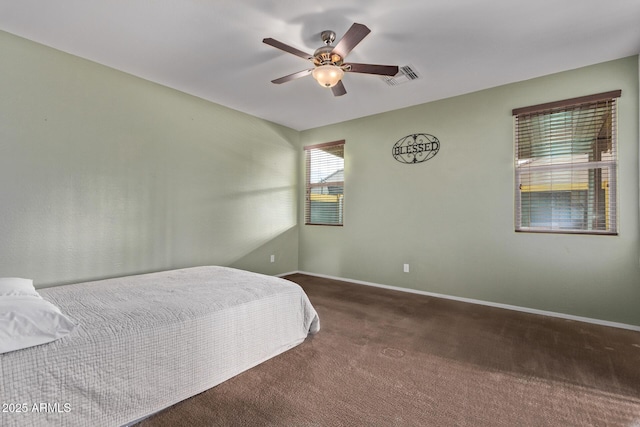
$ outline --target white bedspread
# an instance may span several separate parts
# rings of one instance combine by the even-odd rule
[[[196,267],[57,287],[39,290],[41,295],[79,323],[79,327],[69,336],[52,343],[0,355],[0,426],[119,426],[134,421],[210,388],[301,343],[309,334],[319,331],[319,320],[305,293],[297,284],[283,279],[222,267]]]

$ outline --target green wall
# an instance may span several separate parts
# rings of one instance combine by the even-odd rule
[[[638,56],[610,62],[311,130],[301,132],[301,145],[345,139],[345,196],[344,227],[300,226],[299,269],[308,272],[480,300],[636,325],[640,325],[640,253],[638,165]],[[619,236],[598,236],[514,233],[513,108],[603,92],[622,89],[619,105]],[[407,165],[395,161],[391,154],[392,145],[402,137],[414,133],[429,133],[439,138],[442,147],[436,157],[424,163]],[[410,273],[403,273],[403,263],[410,263]]]
[[[2,32],[0,31],[0,259],[0,276],[33,277],[37,286],[41,286],[206,264],[229,265],[270,274],[284,273],[297,269],[297,146],[300,133]],[[276,263],[269,263],[269,255],[276,255]]]

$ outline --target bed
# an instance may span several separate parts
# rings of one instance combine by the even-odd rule
[[[210,388],[303,342],[307,336],[319,331],[319,317],[304,292],[297,284],[283,279],[225,267],[205,266],[82,283],[37,290],[44,299],[50,301],[78,325],[70,334],[51,343],[0,354],[0,426],[118,426],[127,425]]]

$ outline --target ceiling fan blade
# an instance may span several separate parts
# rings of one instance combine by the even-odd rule
[[[350,72],[379,75],[390,76],[394,76],[398,74],[399,70],[398,66],[384,65],[365,64],[353,63],[343,64],[344,71]]]
[[[346,94],[346,90],[341,80],[334,86],[332,87],[331,88],[334,96],[341,96],[345,94]]]
[[[359,43],[369,34],[371,30],[363,24],[354,23],[344,35],[340,41],[337,44],[333,50],[333,52],[338,54],[344,59],[353,48]]]
[[[312,60],[313,56],[298,49],[283,43],[279,41],[272,38],[263,38],[263,43],[267,44],[274,47],[284,51],[308,60]]]
[[[313,70],[314,69],[308,69],[310,70],[305,70],[294,73],[291,74],[271,81],[273,82],[271,83],[280,84],[281,84],[289,81],[307,76],[311,74]]]

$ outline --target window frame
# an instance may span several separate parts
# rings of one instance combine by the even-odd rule
[[[343,161],[344,159],[344,152],[345,140],[339,140],[330,142],[311,145],[303,147],[305,159],[305,191],[304,220],[305,225],[335,226],[340,227],[344,225],[344,166],[343,169],[343,181],[338,181],[315,183],[311,183],[311,154],[312,150],[325,148],[342,147]],[[332,187],[342,187],[342,193],[338,195],[337,194],[340,222],[313,222],[311,218],[312,207],[311,200],[312,189],[318,187]]]
[[[618,235],[618,208],[617,173],[618,165],[617,142],[617,100],[621,95],[621,89],[592,95],[525,107],[512,110],[514,125],[514,172],[515,184],[514,217],[515,232],[604,235]],[[572,161],[556,163],[551,161],[546,165],[532,165],[527,163],[539,158],[530,154],[528,159],[520,159],[520,138],[519,118],[530,118],[547,117],[564,112],[572,112],[571,121],[556,130],[543,134],[550,139],[557,138],[559,144],[569,145],[572,151],[577,143],[570,127],[581,122],[580,118],[574,120],[574,116],[588,108],[597,109],[600,103],[607,103],[606,107],[611,114],[609,130],[611,159],[590,158],[586,161],[574,161],[572,156]],[[549,177],[556,172],[566,177],[573,173],[583,174],[586,178],[588,206],[583,208],[585,219],[582,228],[566,228],[552,223],[534,226],[529,222],[527,226],[523,226],[523,202],[522,179],[523,175],[530,178],[537,173],[547,173]],[[553,213],[552,203],[566,192],[572,197],[583,189],[577,188],[572,177],[568,188],[562,188],[562,184],[548,185],[549,191],[528,189],[530,196],[549,196],[550,206],[543,208]],[[591,220],[586,214],[593,211],[604,212],[604,229],[590,228],[588,224]],[[525,133],[531,140],[528,145],[522,145],[531,152],[537,148],[540,141]],[[601,175],[604,170],[608,179],[605,186],[600,178],[590,178],[591,173]],[[569,223],[574,217],[574,203],[569,203]],[[533,199],[529,198],[529,218],[533,218],[531,204]],[[599,183],[600,187],[589,189],[592,179],[594,183]],[[535,178],[530,180],[528,188],[536,186]],[[549,159],[558,159],[561,155],[551,153]],[[569,141],[562,138],[565,133],[571,134]],[[549,141],[550,152],[554,151],[553,141]],[[599,202],[600,192],[604,192],[604,201]],[[592,140],[598,145],[599,136]],[[596,145],[592,153],[598,153]],[[592,117],[597,117],[595,111]],[[607,123],[603,121],[602,127]]]

